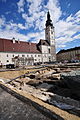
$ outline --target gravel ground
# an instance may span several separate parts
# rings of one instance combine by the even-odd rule
[[[51,120],[45,116],[37,110],[32,106],[30,106],[30,105],[23,102],[11,95],[5,91],[1,88],[0,89],[0,120]]]

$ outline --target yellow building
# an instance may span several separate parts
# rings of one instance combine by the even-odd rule
[[[62,61],[60,62],[69,61],[77,61],[78,60],[79,62],[80,58],[80,47],[77,47],[69,49],[65,50],[62,50],[58,52],[56,58],[57,56],[57,61]]]

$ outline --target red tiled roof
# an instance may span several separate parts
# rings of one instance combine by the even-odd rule
[[[35,43],[26,42],[20,41],[21,42],[15,41],[17,42],[13,43],[13,40],[5,39],[0,38],[0,51],[3,52],[21,52],[34,53],[40,53],[40,52],[37,47],[37,44]]]

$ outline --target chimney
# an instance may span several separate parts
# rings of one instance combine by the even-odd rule
[[[15,38],[13,36],[12,40],[14,44],[15,42]]]
[[[18,38],[18,42],[20,45],[20,40]]]

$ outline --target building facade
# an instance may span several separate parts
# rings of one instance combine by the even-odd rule
[[[76,47],[74,48],[69,49],[65,50],[62,50],[57,53],[56,58],[57,56],[57,61],[62,61],[60,62],[69,61],[80,61],[80,47]]]
[[[56,61],[56,57],[55,42],[54,31],[54,27],[52,23],[52,20],[50,19],[50,15],[48,11],[47,16],[47,20],[45,26],[46,26],[45,29],[45,40],[40,39],[42,40],[38,41],[40,42],[38,43],[25,42],[14,39],[16,38],[11,39],[13,40],[5,39],[0,38],[0,64],[4,65],[9,64],[14,64],[17,60],[17,62],[21,63],[21,61],[25,61],[25,65],[33,65],[35,63],[39,63],[52,62]]]

